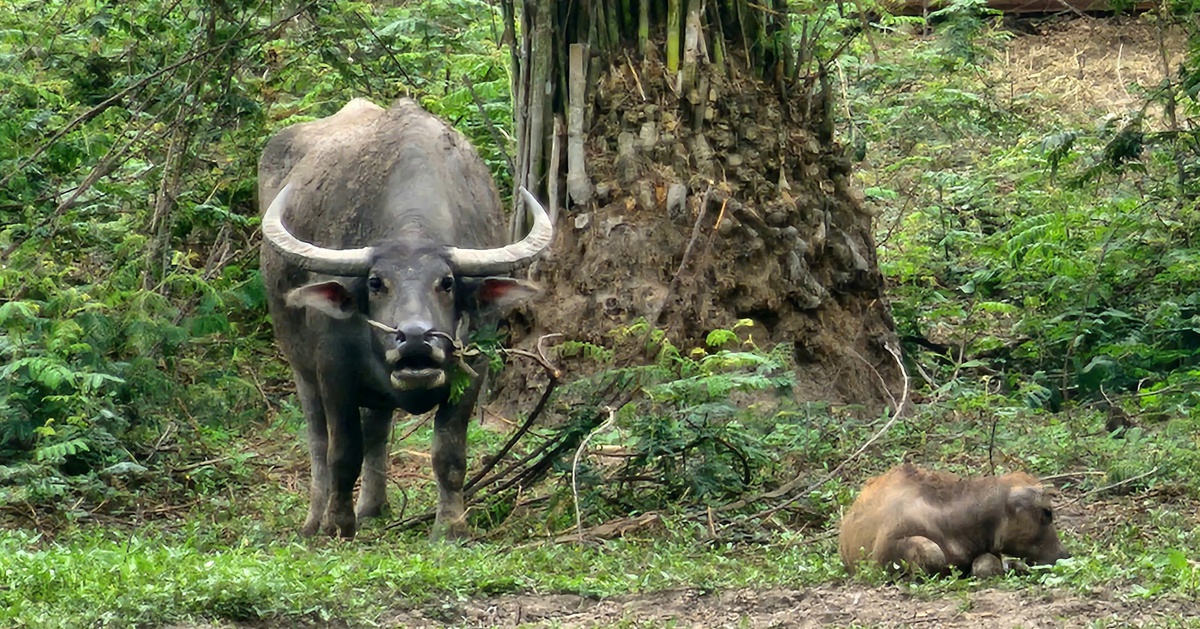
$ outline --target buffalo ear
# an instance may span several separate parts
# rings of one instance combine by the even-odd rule
[[[474,305],[479,309],[494,309],[502,312],[506,312],[523,302],[538,294],[541,289],[535,284],[528,281],[505,277],[485,277],[481,278],[464,278],[462,282]]]
[[[1008,496],[1007,505],[1012,512],[1031,511],[1040,507],[1043,501],[1043,491],[1040,487],[1029,485],[1013,487]]]
[[[347,319],[355,313],[355,301],[353,295],[345,285],[337,281],[328,281],[307,285],[294,289],[287,294],[286,303],[289,307],[300,308],[311,307],[327,315],[337,319]]]

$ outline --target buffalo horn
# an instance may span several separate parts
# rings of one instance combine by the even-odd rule
[[[490,249],[468,249],[449,247],[448,254],[452,265],[457,272],[464,275],[478,276],[507,273],[526,266],[551,243],[553,236],[553,226],[545,209],[526,188],[520,187],[518,191],[533,215],[533,225],[528,234],[521,241],[502,247]]]
[[[340,276],[357,276],[365,274],[370,268],[373,252],[371,247],[341,250],[324,248],[302,241],[291,234],[282,222],[292,188],[292,184],[288,182],[278,193],[263,216],[261,228],[265,238],[281,253],[292,262],[304,269],[312,272]]]

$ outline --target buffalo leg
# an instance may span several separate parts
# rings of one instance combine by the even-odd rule
[[[465,537],[469,534],[464,506],[463,488],[466,470],[466,433],[471,414],[475,406],[483,380],[482,376],[475,379],[454,403],[446,402],[439,407],[434,417],[434,434],[432,446],[432,462],[438,486],[438,505],[431,537],[437,539],[452,539]],[[486,362],[482,368],[486,369]]]
[[[330,392],[326,392],[326,417],[330,424],[328,463],[330,467],[331,489],[328,507],[323,524],[324,531],[330,535],[338,535],[344,538],[353,538],[357,529],[353,501],[353,491],[363,464],[363,436],[359,408],[352,404],[330,404]]]
[[[1002,575],[1005,571],[1004,562],[997,555],[989,553],[984,553],[974,559],[972,563],[971,573],[975,578],[984,579]]]
[[[379,517],[386,508],[387,499],[386,492],[388,457],[388,438],[390,434],[392,414],[392,410],[373,410],[367,409],[362,415],[363,449],[362,482],[355,512],[359,519]]]
[[[896,539],[885,540],[880,548],[876,548],[876,557],[885,568],[891,568],[896,564],[910,572],[924,572],[932,574],[943,572],[947,569],[948,564],[944,550],[935,541],[923,536],[910,536]]]
[[[297,372],[295,376],[297,391],[302,411],[305,416],[311,467],[310,503],[307,517],[301,529],[301,536],[312,536],[319,530],[323,516],[328,505],[331,485],[330,471],[327,462],[327,456],[329,441],[325,413],[316,387]]]

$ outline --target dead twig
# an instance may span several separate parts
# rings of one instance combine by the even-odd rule
[[[190,471],[202,467],[226,461],[234,458],[236,455],[228,455],[177,467],[170,470],[175,473],[180,473]]]
[[[627,63],[635,82],[637,88],[643,102],[647,100],[646,94],[636,71],[628,54],[626,52],[625,56]]]
[[[1078,472],[1068,472],[1039,478],[1040,483],[1046,483],[1058,480],[1069,479],[1073,479],[1079,477],[1091,475],[1097,475],[1101,476],[1106,475],[1106,472],[1098,471],[1080,471]]]
[[[418,84],[414,82],[396,56],[392,48],[383,41],[367,21],[356,11],[351,12],[379,47],[383,49],[396,68],[405,79],[409,87],[416,90]]]
[[[1104,492],[1133,482],[1154,474],[1161,470],[1161,466],[1157,466],[1152,469],[1144,473],[1086,492],[1066,503],[1064,507],[1075,503],[1089,496]]]
[[[576,451],[573,460],[571,474],[572,490],[576,519],[576,524],[577,536],[578,534],[581,538],[583,534],[580,504],[577,481],[577,474],[580,457],[590,441],[594,436],[609,429],[616,422],[616,410],[610,407],[603,407],[608,414],[607,420],[588,434],[581,442]]]
[[[538,362],[546,372],[549,378],[547,386],[534,409],[518,429],[482,469],[471,478],[464,487],[464,492],[472,493],[476,486],[508,453],[519,439],[526,434],[543,411],[561,376],[560,371],[553,366],[546,358],[541,344],[549,338],[562,337],[561,333],[543,335],[537,342],[537,354],[526,352],[522,350],[505,350],[510,353],[531,358]]]
[[[432,413],[426,413],[422,419],[417,424],[412,427],[397,440],[402,442],[412,435],[418,430],[428,424],[433,415]]]
[[[874,366],[851,347],[847,347],[846,350],[857,358],[868,367],[875,376],[879,384],[881,389],[887,397],[891,404],[893,409],[897,408],[898,404],[895,398],[887,387],[887,383],[882,376]]]
[[[611,539],[625,535],[662,521],[662,517],[656,512],[647,512],[635,517],[622,518],[591,527],[578,533],[553,535],[545,539],[541,539],[518,546],[517,548],[526,548],[535,547],[549,543],[585,542],[590,540]]]

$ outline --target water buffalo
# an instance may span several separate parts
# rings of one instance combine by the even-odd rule
[[[451,380],[462,363],[457,351],[472,325],[535,293],[532,284],[500,276],[527,265],[550,244],[554,230],[545,211],[528,191],[519,190],[534,219],[525,239],[508,245],[500,199],[487,167],[465,138],[411,100],[401,100],[387,110],[357,98],[330,117],[287,127],[268,141],[258,165],[263,240],[260,260],[275,337],[292,370],[307,429],[312,471],[310,508],[300,533],[307,536],[319,531],[353,538],[360,518],[379,516],[386,504],[387,438],[394,408],[417,414],[435,409],[432,461],[439,491],[434,537],[466,535],[462,492],[466,465],[466,423],[477,398],[480,378],[451,400]],[[362,470],[362,484],[356,507],[352,504],[353,488]]]
[[[902,568],[914,572],[948,574],[954,568],[982,579],[1005,571],[1004,555],[1021,558],[1036,564],[1050,564],[1069,556],[1063,549],[1057,533],[1049,497],[1037,479],[1023,472],[968,480],[946,472],[930,471],[905,463],[868,482],[842,521],[839,540],[840,559],[851,573],[860,561],[870,560],[890,569]]]

